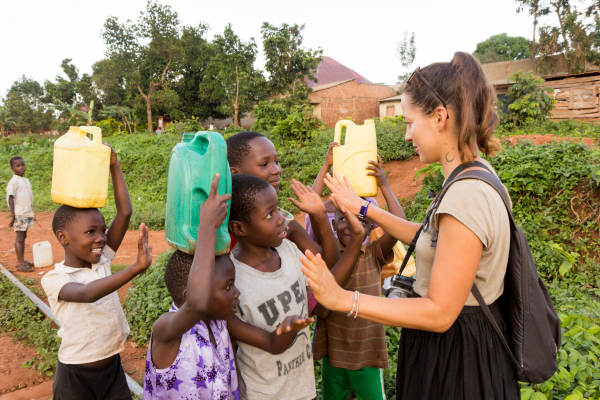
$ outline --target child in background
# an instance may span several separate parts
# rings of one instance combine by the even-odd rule
[[[111,147],[110,168],[117,212],[107,232],[104,218],[97,208],[76,208],[64,205],[57,209],[51,226],[59,242],[65,250],[65,260],[55,265],[55,269],[47,273],[41,280],[52,310],[61,325],[58,335],[62,340],[58,355],[58,363],[53,384],[53,400],[74,399],[132,399],[121,363],[120,355],[129,332],[129,328],[116,291],[137,275],[145,271],[152,262],[152,245],[148,243],[148,228],[141,223],[138,244],[138,255],[135,263],[115,274],[111,274],[111,263],[125,235],[132,212],[132,208],[126,185],[115,152]]]
[[[234,135],[227,139],[227,155],[232,175],[239,174],[249,174],[263,179],[270,183],[277,195],[279,193],[281,176],[282,171],[279,156],[272,142],[262,134],[252,131],[246,131]],[[321,253],[324,261],[330,268],[338,262],[340,255],[326,213],[319,208],[319,212],[313,213],[303,210],[312,216],[315,226],[320,227],[314,233],[321,245],[317,244],[307,233],[298,222],[294,220],[289,223],[287,233],[287,238],[296,245],[301,252],[309,250],[314,254]],[[232,250],[236,241],[232,236]]]
[[[220,197],[217,191],[219,175],[214,178],[209,196],[201,207],[198,234],[206,239],[199,242],[194,257],[177,250],[167,262],[164,279],[173,301],[173,307],[155,322],[147,354],[144,384],[144,399],[239,399],[238,378],[235,365],[234,352],[228,331],[228,319],[233,317],[239,303],[239,292],[235,286],[235,268],[228,255],[215,257],[216,231],[227,215],[227,202],[231,196],[227,194]],[[241,328],[250,332],[245,337],[255,345],[270,350],[284,351],[295,339],[295,331],[306,327],[311,321],[295,317],[288,317],[272,334],[251,326]],[[245,338],[236,337],[232,331],[231,336],[241,341]]]
[[[6,188],[7,196],[7,200],[11,216],[11,219],[8,225],[9,228],[13,227],[16,235],[15,242],[15,250],[17,258],[17,270],[23,272],[32,272],[34,269],[33,263],[25,260],[24,256],[25,240],[27,236],[27,230],[33,228],[33,223],[35,216],[33,209],[33,204],[32,187],[30,181],[23,176],[27,169],[23,158],[16,156],[10,159],[11,170],[15,173]]]
[[[286,220],[279,211],[277,193],[270,183],[253,175],[235,174],[232,178],[232,198],[229,228],[238,241],[238,245],[232,251],[230,255],[236,269],[237,284],[241,292],[237,315],[242,321],[271,332],[288,315],[307,317],[307,306],[306,279],[302,272],[299,258],[302,254],[296,245],[286,238]],[[240,371],[240,390],[242,399],[312,399],[316,397],[310,335],[308,327],[299,331],[292,345],[280,355],[276,356],[246,344],[240,339],[237,359]],[[305,187],[295,181],[292,186],[303,206],[324,212],[324,208],[319,196],[307,189],[302,193],[297,189]]]
[[[388,355],[384,325],[336,312],[330,312],[324,321],[319,320],[316,328],[314,347],[315,360],[322,360],[323,400],[347,400],[351,389],[358,398],[384,399],[382,369],[388,368]],[[335,267],[332,271],[338,283],[347,289],[374,296],[381,296],[381,268],[394,259],[393,249],[398,240],[386,233],[378,239],[361,246],[351,242],[350,231],[353,217],[336,210],[334,224],[334,228],[338,237],[338,243],[344,254],[350,250],[356,251],[361,250],[358,262],[352,265],[346,264]],[[391,213],[397,216],[403,216],[402,209],[387,183],[383,169],[379,164],[371,162],[371,175],[375,176]],[[372,221],[365,217],[362,221],[364,236],[368,236],[372,229]]]

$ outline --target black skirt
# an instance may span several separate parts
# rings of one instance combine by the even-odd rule
[[[455,322],[449,330],[443,333],[436,333],[411,329],[402,329],[398,358],[396,396],[397,400],[427,399],[436,400],[444,399],[459,400],[492,399],[496,400],[511,399],[517,400],[521,398],[515,367],[497,334],[479,306],[465,306]],[[499,304],[495,303],[489,306],[494,317],[505,334],[506,329]]]

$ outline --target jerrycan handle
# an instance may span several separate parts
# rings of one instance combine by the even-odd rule
[[[101,129],[100,127],[88,126],[80,126],[79,131],[81,133],[86,134],[84,133],[89,133],[93,135],[93,142],[97,144],[102,144],[102,138]]]
[[[350,120],[340,120],[336,123],[335,127],[334,142],[341,144],[339,145],[344,145],[340,142],[341,140],[341,135],[342,127],[356,126],[355,125],[355,123]]]

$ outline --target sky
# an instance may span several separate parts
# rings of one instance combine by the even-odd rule
[[[349,0],[343,1],[324,0],[300,3],[285,1],[203,1],[163,0],[163,4],[169,4],[179,15],[182,24],[197,26],[201,20],[209,25],[208,39],[223,31],[227,23],[232,23],[234,32],[243,40],[255,39],[260,47],[256,67],[264,66],[260,35],[260,27],[265,20],[273,25],[288,24],[306,24],[304,35],[304,46],[313,49],[321,47],[326,55],[353,69],[374,83],[395,84],[397,76],[404,72],[396,54],[397,43],[402,40],[404,31],[416,32],[416,58],[412,69],[439,61],[449,61],[455,51],[473,52],[477,44],[495,34],[506,33],[511,36],[532,37],[532,18],[526,13],[516,14],[516,0],[445,0],[397,1],[381,0],[374,2]],[[71,57],[81,73],[92,73],[92,64],[104,56],[105,47],[100,36],[106,17],[115,16],[121,21],[136,20],[146,5],[146,0],[126,0],[78,1],[67,0],[43,1],[22,0],[4,2],[0,19],[3,53],[0,70],[0,97],[4,97],[11,84],[23,74],[42,83],[62,73],[60,65],[62,59]]]

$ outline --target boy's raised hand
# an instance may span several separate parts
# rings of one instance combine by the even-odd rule
[[[291,187],[298,200],[292,198],[288,198],[296,207],[310,215],[313,215],[320,212],[325,212],[325,206],[320,197],[310,186],[301,183],[293,179],[292,182]]]
[[[276,331],[277,335],[288,332],[293,331],[297,331],[301,330],[310,325],[310,323],[314,322],[314,318],[303,318],[295,315],[293,316],[287,316],[278,326]]]
[[[140,226],[138,242],[138,253],[137,257],[136,264],[141,271],[146,270],[152,263],[152,253],[153,245],[148,243],[148,239],[149,229],[143,222]]]
[[[105,142],[102,142],[103,144],[111,149],[110,162],[110,166],[113,166],[117,164],[118,162],[117,156],[115,151],[114,148]]]
[[[378,187],[388,186],[389,184],[385,175],[385,172],[383,168],[383,162],[380,156],[378,154],[378,159],[379,163],[373,161],[369,161],[369,165],[364,168],[373,172],[367,172],[367,176],[372,176],[376,177]]]
[[[330,143],[324,164],[324,165],[328,167],[328,169],[332,167],[333,165],[333,148],[341,146],[340,145],[340,144],[336,142],[331,142],[333,143]]]
[[[220,177],[220,174],[216,173],[214,177],[211,186],[210,192],[208,197],[202,205],[200,209],[200,225],[206,227],[217,229],[223,222],[227,216],[228,202],[231,198],[231,194],[219,195],[218,192],[218,185]]]

